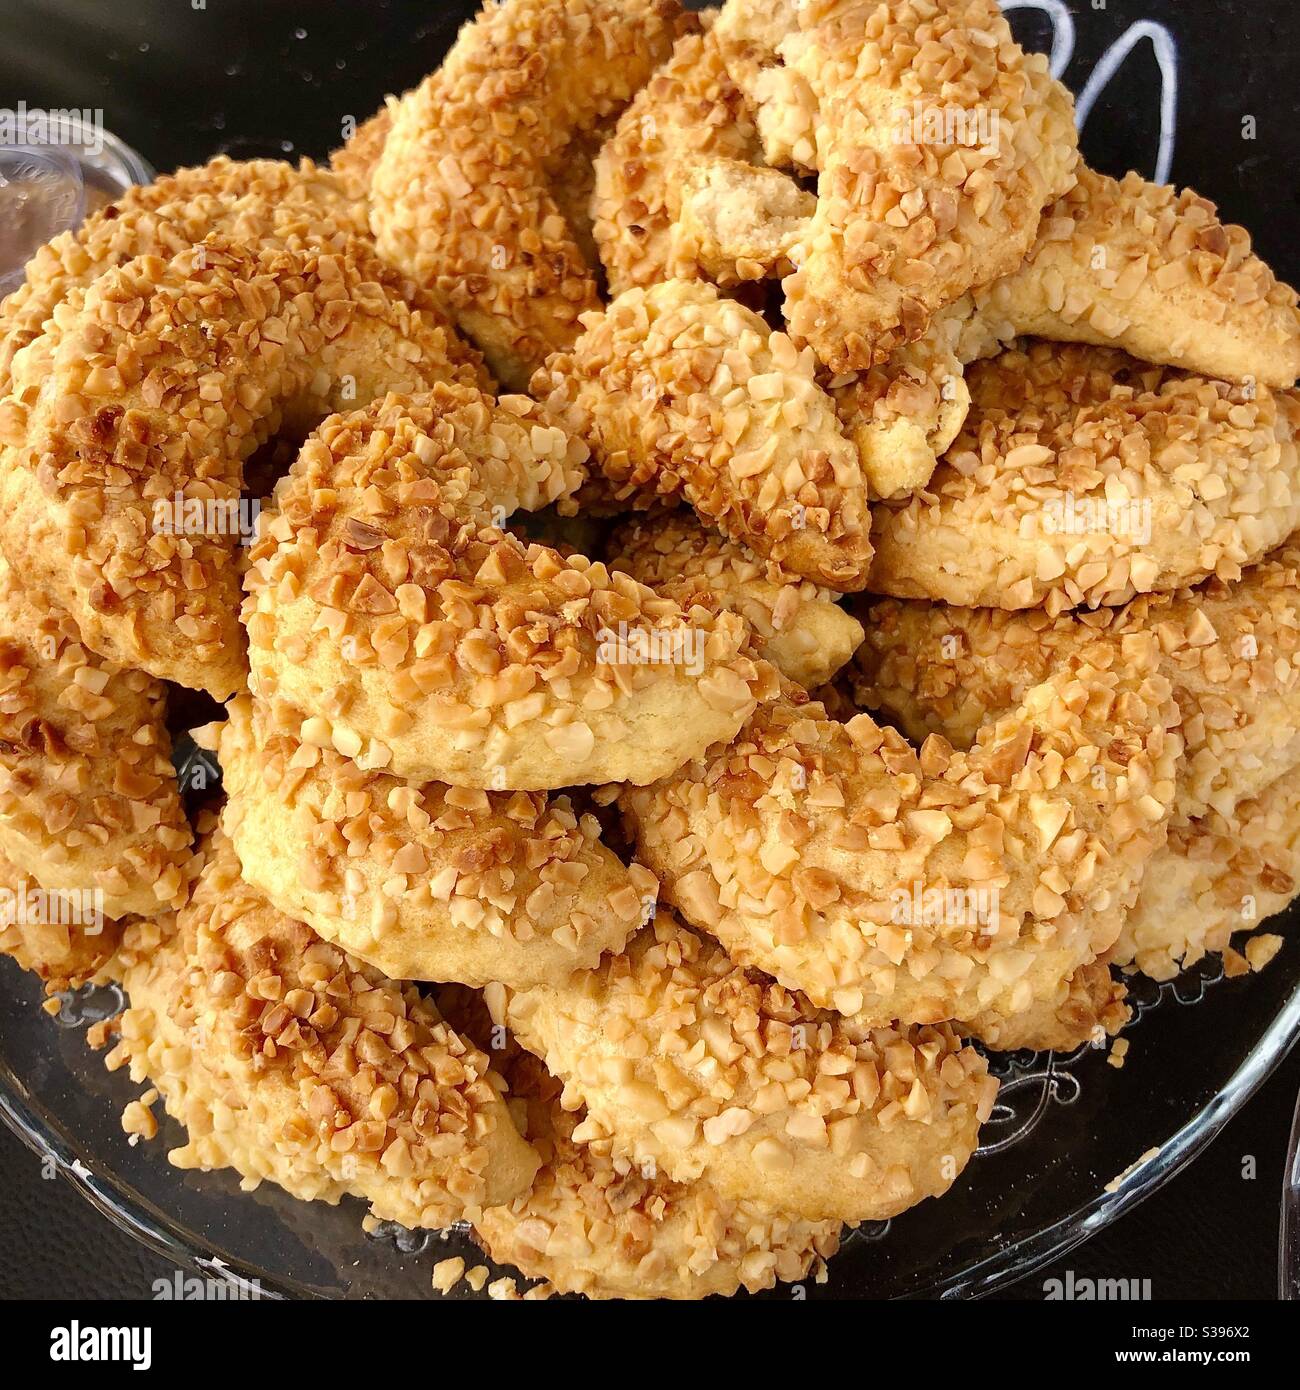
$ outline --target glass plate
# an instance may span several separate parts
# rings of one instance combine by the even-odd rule
[[[1138,1016],[1125,1034],[1131,1045],[1123,1068],[1109,1066],[1105,1050],[1084,1049],[1071,1055],[1017,1053],[994,1058],[1004,1085],[982,1147],[952,1191],[893,1220],[859,1228],[831,1263],[828,1284],[806,1286],[807,1298],[967,1297],[989,1293],[1088,1238],[1159,1187],[1209,1143],[1285,1055],[1300,1031],[1300,951],[1282,950],[1263,972],[1227,981],[1216,958],[1162,986],[1136,976],[1131,984]],[[460,1253],[470,1265],[485,1262],[466,1231],[410,1232],[388,1224],[370,1237],[362,1233],[363,1204],[349,1200],[336,1207],[298,1202],[269,1184],[243,1194],[233,1172],[179,1172],[165,1161],[165,1150],[180,1142],[179,1126],[166,1118],[156,1140],[132,1144],[118,1123],[122,1108],[139,1092],[124,1072],[109,1074],[82,1036],[88,1023],[116,1011],[115,989],[67,996],[55,1020],[39,1012],[40,984],[6,959],[0,962],[0,1116],[40,1157],[48,1156],[104,1215],[186,1271],[257,1288],[265,1297],[435,1297],[428,1280],[435,1261]],[[1284,932],[1297,908],[1272,922]],[[763,1297],[790,1298],[788,1287]]]
[[[1225,981],[1217,959],[1162,987],[1136,977],[1132,986],[1142,1014],[1125,1033],[1132,1043],[1122,1070],[1107,1065],[1105,1052],[1012,1055],[995,1059],[1005,1084],[983,1147],[949,1195],[853,1233],[831,1265],[828,1284],[806,1286],[807,1298],[976,1297],[1016,1280],[1094,1234],[1159,1187],[1207,1145],[1282,1059],[1300,1032],[1300,951],[1290,944],[1261,974]],[[465,1230],[416,1234],[387,1225],[368,1238],[361,1231],[363,1204],[298,1203],[270,1184],[244,1194],[233,1172],[180,1172],[167,1165],[165,1151],[180,1141],[179,1128],[155,1107],[163,1129],[153,1142],[132,1144],[119,1125],[121,1110],[139,1091],[122,1071],[111,1076],[81,1036],[90,1020],[113,1012],[118,1002],[111,990],[69,999],[54,1022],[39,1011],[40,986],[8,960],[0,958],[0,1116],[39,1155],[52,1161],[104,1215],[182,1269],[272,1297],[433,1297],[428,1275],[435,1261],[459,1253],[472,1265],[482,1259]],[[1134,162],[1149,176],[1148,144],[1162,166],[1172,152],[1178,53],[1162,25],[1124,21],[1116,44],[1099,65],[1094,31],[1057,0],[1003,0],[1023,38],[1052,52],[1053,65],[1090,104],[1101,92],[1098,70],[1111,71],[1141,35],[1151,39],[1157,71],[1135,66],[1133,81],[1097,104],[1084,144],[1095,165],[1116,172]],[[1270,225],[1242,187],[1255,156],[1230,177],[1206,178],[1224,159],[1221,127],[1208,142],[1194,122],[1176,173],[1187,182],[1236,188],[1234,212],[1263,238]],[[1286,46],[1272,41],[1283,17],[1273,14],[1249,44],[1252,71]],[[225,145],[240,156],[286,153],[284,142],[245,133]],[[412,84],[437,56],[412,47],[413,72],[383,76],[387,89]],[[1284,932],[1300,913],[1299,905],[1272,924]],[[1199,50],[1182,55],[1194,78],[1200,70]],[[151,32],[160,46],[167,31],[160,13]],[[1280,272],[1291,269],[1291,246],[1282,243]],[[1275,211],[1275,186],[1266,184],[1266,207]],[[473,3],[447,7],[468,18]],[[761,1297],[791,1298],[788,1287]],[[283,115],[274,105],[255,120]]]

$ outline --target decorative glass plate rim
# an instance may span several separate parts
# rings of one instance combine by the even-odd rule
[[[1142,1160],[1065,1218],[1012,1242],[961,1271],[936,1292],[932,1287],[904,1297],[949,1299],[985,1297],[1028,1275],[1050,1260],[1074,1249],[1151,1195],[1201,1153],[1259,1088],[1300,1039],[1300,983],[1223,1086],[1146,1161]],[[0,1120],[37,1156],[54,1156],[61,1175],[107,1220],[154,1252],[203,1277],[220,1279],[241,1288],[256,1287],[260,1298],[320,1297],[288,1288],[282,1278],[271,1276],[233,1254],[230,1261],[205,1253],[173,1225],[159,1207],[109,1171],[99,1177],[88,1168],[50,1110],[38,1111],[7,1063],[0,1064]]]
[[[1149,1160],[1138,1162],[1069,1216],[1015,1242],[967,1268],[937,1296],[942,1299],[986,1296],[1033,1272],[1049,1260],[1073,1250],[1148,1197],[1197,1157],[1219,1134],[1300,1041],[1300,988],[1298,984],[1231,1076],[1203,1107],[1161,1144]]]
[[[1300,1301],[1300,1096],[1297,1096],[1283,1176],[1282,1209],[1279,1233],[1278,1280],[1278,1297],[1280,1301]]]

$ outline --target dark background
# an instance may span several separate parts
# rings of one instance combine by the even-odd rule
[[[346,116],[359,122],[377,108],[386,92],[404,90],[435,66],[471,5],[428,0],[0,0],[0,106],[103,107],[105,124],[163,171],[226,151],[235,156],[320,157],[339,144]],[[1299,277],[1300,136],[1294,71],[1300,51],[1300,7],[1292,0],[1072,0],[1077,48],[1065,80],[1079,92],[1103,51],[1135,22],[1152,19],[1168,25],[1178,43],[1180,80],[1174,181],[1194,186],[1251,229],[1260,252],[1293,284]],[[1150,1278],[1155,1299],[1274,1297],[1279,1200],[1287,1136],[1300,1076],[1300,1055],[1293,1055],[1204,1155],[1155,1196],[1092,1241],[1009,1291],[1007,1296],[1039,1298],[1047,1277]],[[148,1297],[152,1281],[173,1269],[102,1219],[62,1181],[42,1179],[38,1160],[0,1128],[0,1296]],[[1155,171],[1160,79],[1148,45],[1141,44],[1097,105],[1082,140],[1089,160],[1105,172]],[[1045,49],[1050,26],[1041,14],[1022,11],[1012,21],[1024,41]],[[1257,139],[1243,140],[1244,118],[1254,117]],[[1255,1159],[1255,1178],[1242,1177],[1247,1157]]]

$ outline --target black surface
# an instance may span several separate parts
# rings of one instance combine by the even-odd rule
[[[340,143],[346,117],[365,119],[388,91],[402,91],[435,65],[468,6],[427,0],[305,4],[294,0],[171,0],[0,0],[0,105],[103,107],[105,123],[162,170],[203,160],[221,148],[236,155],[319,156]],[[1174,180],[1194,185],[1252,230],[1259,250],[1290,280],[1300,279],[1300,252],[1295,245],[1300,139],[1294,72],[1300,51],[1300,6],[1289,0],[1105,0],[1073,0],[1077,44],[1066,80],[1079,91],[1103,51],[1134,22],[1150,18],[1168,24],[1182,54]],[[1270,1298],[1275,1294],[1279,1193],[1287,1133],[1300,1075],[1300,1055],[1292,1057],[1201,1158],[1154,1197],[1107,1231],[1011,1292],[1038,1299],[1050,1277],[1150,1278],[1154,1298]],[[62,1180],[42,1178],[39,1161],[0,1129],[0,1296],[148,1297],[153,1279],[171,1275],[171,1268],[108,1225]],[[1089,160],[1107,172],[1154,171],[1159,83],[1149,48],[1141,45],[1099,103],[1084,135]],[[1014,21],[1021,35],[1046,37],[1042,16],[1021,12]],[[1256,140],[1242,138],[1246,117],[1254,117]]]

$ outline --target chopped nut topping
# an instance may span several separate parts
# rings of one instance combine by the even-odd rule
[[[434,291],[483,350],[494,375],[512,389],[522,389],[550,351],[571,346],[581,313],[599,307],[594,275],[548,184],[548,170],[573,157],[572,146],[613,118],[670,52],[676,35],[692,22],[672,0],[565,0],[516,0],[486,9],[462,30],[440,67],[397,104],[368,188],[380,254]],[[577,84],[560,76],[583,52],[600,53]]]
[[[574,1135],[638,1169],[647,1164],[677,1183],[703,1179],[724,1198],[755,1201],[809,1221],[885,1219],[930,1194],[945,1191],[974,1147],[976,1131],[997,1090],[980,1057],[962,1045],[948,1024],[909,1030],[875,1027],[815,1009],[808,1000],[771,981],[758,981],[717,946],[692,934],[663,909],[622,955],[559,985],[516,992],[491,987],[486,996],[496,1021],[507,1025],[564,1083],[565,1095],[582,1100],[588,1115]],[[897,1154],[898,1135],[886,1141],[880,1133],[894,1104],[907,1131],[909,1182],[905,1196],[880,1181],[874,1155]]]
[[[414,1227],[442,1227],[528,1190],[538,1158],[518,1134],[491,1080],[488,1058],[451,1029],[412,987],[394,983],[278,912],[241,880],[234,850],[219,832],[206,846],[207,860],[193,898],[155,950],[123,973],[132,1006],[119,1019],[120,1042],[108,1058],[110,1066],[128,1065],[134,1080],[150,1079],[171,1114],[189,1129],[188,1142],[168,1156],[179,1168],[233,1167],[252,1185],[270,1179],[298,1198],[336,1201],[346,1193],[365,1198],[374,1217]],[[301,998],[295,1011],[269,997],[265,984],[272,974],[287,985],[283,998]],[[136,1104],[125,1117],[129,1132],[147,1134],[146,1107]],[[235,995],[213,985],[228,976],[239,981]],[[371,1103],[380,1095],[398,1097],[395,1105]],[[386,1043],[373,1031],[383,1020]]]

